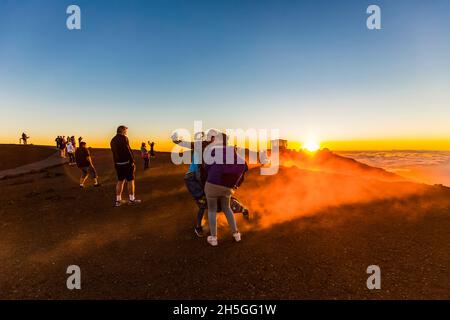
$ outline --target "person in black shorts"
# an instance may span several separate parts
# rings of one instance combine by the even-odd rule
[[[113,155],[114,163],[117,175],[118,181],[116,185],[116,197],[115,206],[118,207],[122,205],[122,194],[125,181],[127,181],[129,199],[128,204],[132,205],[140,203],[142,201],[135,198],[135,163],[132,151],[129,145],[129,141],[127,137],[128,128],[122,125],[117,128],[117,134],[112,139],[110,144]]]
[[[90,174],[94,181],[94,186],[97,187],[101,185],[98,182],[98,176],[94,166],[93,165],[89,150],[86,147],[86,142],[81,142],[80,146],[75,152],[75,160],[78,168],[81,170],[82,174],[80,178],[80,188],[84,188],[84,183]]]

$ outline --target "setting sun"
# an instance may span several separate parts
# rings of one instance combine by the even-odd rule
[[[317,142],[313,140],[308,140],[303,144],[303,148],[307,150],[307,151],[314,152],[318,150],[319,150],[320,146],[321,145]]]

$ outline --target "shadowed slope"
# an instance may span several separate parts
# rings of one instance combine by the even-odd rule
[[[54,148],[44,146],[22,145],[6,145],[2,144],[4,145],[0,145],[0,170],[10,169],[42,160],[50,156],[56,152],[56,149]]]

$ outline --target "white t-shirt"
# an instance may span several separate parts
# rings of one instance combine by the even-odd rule
[[[73,146],[71,142],[69,142],[66,147],[67,148],[67,152],[70,153],[74,153],[75,151]]]

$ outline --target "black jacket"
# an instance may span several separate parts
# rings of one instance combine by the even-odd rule
[[[129,145],[129,141],[127,137],[124,135],[118,134],[112,139],[110,144],[113,155],[114,163],[116,164],[120,163],[119,164],[128,162],[133,164],[134,162],[133,154],[131,149]]]
[[[79,147],[81,148],[76,149],[75,156],[77,167],[81,168],[88,167],[92,164],[91,163],[90,154],[88,149],[84,147]]]

